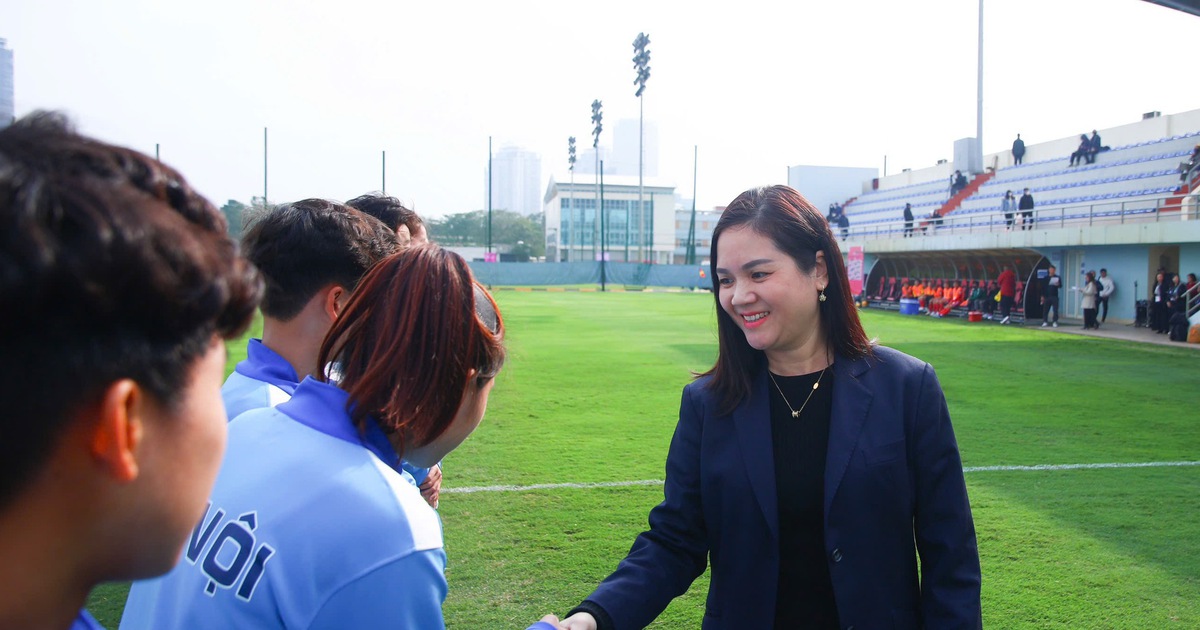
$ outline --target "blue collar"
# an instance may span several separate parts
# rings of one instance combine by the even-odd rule
[[[235,368],[236,372],[250,378],[277,386],[289,394],[294,394],[300,380],[291,364],[280,355],[264,345],[260,339],[251,339],[248,344],[246,360],[239,362]]]
[[[373,418],[368,419],[365,435],[361,435],[351,420],[349,412],[350,404],[348,393],[334,385],[315,380],[311,376],[305,378],[296,388],[291,399],[278,405],[276,409],[299,423],[330,436],[368,449],[390,467],[399,471],[401,461],[398,453]]]

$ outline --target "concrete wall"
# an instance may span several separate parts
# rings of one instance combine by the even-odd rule
[[[843,203],[862,194],[865,190],[869,190],[873,179],[878,176],[878,170],[873,168],[815,166],[806,165],[788,167],[788,185],[797,190],[819,210],[824,214],[831,203]]]

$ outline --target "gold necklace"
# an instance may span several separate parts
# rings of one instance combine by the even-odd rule
[[[813,384],[812,389],[801,406],[799,410],[793,409],[782,390],[775,379],[772,373],[768,369],[768,375],[783,399],[793,418],[799,418],[799,417],[818,388],[822,377],[828,366],[825,367],[819,375],[817,381]]]

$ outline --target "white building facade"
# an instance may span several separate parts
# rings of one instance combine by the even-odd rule
[[[605,235],[603,247],[607,260],[617,262],[652,262],[658,264],[674,263],[676,238],[674,186],[648,181],[644,182],[641,211],[638,210],[639,190],[637,176],[605,176],[603,189],[603,219]],[[564,182],[551,176],[543,200],[547,262],[599,261],[602,247],[598,212],[600,191],[594,175],[576,173],[573,184],[569,176]]]

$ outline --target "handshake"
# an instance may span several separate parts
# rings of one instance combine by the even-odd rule
[[[525,630],[597,630],[597,623],[595,619],[590,613],[580,612],[560,621],[555,615],[548,615],[544,617],[539,621]]]

